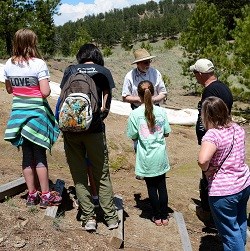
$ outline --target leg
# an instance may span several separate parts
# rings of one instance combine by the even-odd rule
[[[158,195],[158,190],[157,177],[146,177],[144,178],[147,186],[148,194],[150,202],[151,205],[153,210],[154,216],[156,220],[161,220],[160,203]]]
[[[85,137],[89,137],[89,135],[76,134],[68,133],[64,133],[64,147],[67,160],[70,170],[75,186],[76,190],[76,195],[79,201],[79,205],[82,210],[82,214],[81,219],[85,225],[87,221],[95,216],[94,207],[91,199],[91,195],[88,184],[87,166],[85,157],[86,155],[86,150],[84,142]],[[94,141],[93,143],[94,147],[95,147]],[[94,152],[97,153],[97,151]]]
[[[89,158],[92,165],[92,170],[97,190],[99,197],[100,205],[104,212],[104,218],[108,225],[114,224],[118,222],[118,217],[114,202],[113,194],[113,190],[110,178],[108,159],[108,153],[106,143],[105,135],[102,133],[94,133],[96,134],[86,135],[85,139],[85,143],[87,151],[88,158]]]
[[[33,143],[34,160],[34,164],[36,168],[36,171],[38,179],[40,184],[42,194],[43,193],[48,193],[49,191],[49,185],[48,168],[46,152],[46,149],[38,145],[34,144]]]
[[[158,187],[159,199],[160,205],[161,219],[163,220],[167,220],[168,218],[168,197],[166,183],[166,178],[164,173],[163,175],[159,176],[158,177]]]
[[[92,169],[93,168],[88,158],[86,157],[87,168],[89,183],[90,183],[90,187],[93,203],[95,207],[99,207],[99,197],[97,191],[95,182],[93,174]]]
[[[239,193],[233,195],[225,196],[215,196],[209,197],[209,201],[215,224],[220,235],[223,243],[224,251],[245,251],[245,244],[242,235],[240,227],[237,221],[238,215],[242,212],[238,212],[238,208],[244,192],[244,190]],[[245,219],[246,222],[246,216]]]
[[[246,245],[247,237],[247,203],[249,198],[250,192],[250,187],[248,187],[242,191],[242,197],[238,205],[238,210],[237,221],[239,225],[242,237],[244,244],[245,245]]]
[[[34,164],[34,159],[33,152],[32,143],[24,138],[23,144],[22,147],[23,160],[22,161],[23,174],[25,179],[29,194],[30,193],[34,193],[36,190],[35,178],[34,171],[35,173]]]
[[[90,161],[89,162],[88,158],[86,158],[87,165],[87,169],[89,181],[90,185],[91,191],[92,196],[98,196],[96,187],[93,175],[92,168]]]

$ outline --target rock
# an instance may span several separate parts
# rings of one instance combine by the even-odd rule
[[[244,124],[248,121],[246,119],[240,116],[232,116],[232,120],[237,123],[240,124]]]
[[[15,248],[23,248],[26,244],[25,240],[21,239],[20,240],[16,240],[18,241],[13,245]]]
[[[196,211],[197,206],[194,204],[189,204],[188,209],[191,211],[197,212]]]
[[[21,223],[22,228],[23,227],[27,224],[29,220],[27,219],[25,220],[22,222]]]

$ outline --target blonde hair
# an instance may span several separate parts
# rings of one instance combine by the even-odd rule
[[[13,64],[16,61],[28,61],[28,59],[34,57],[38,58],[42,58],[37,48],[37,37],[36,35],[32,30],[23,28],[25,29],[21,29],[16,32],[13,41],[13,46],[12,53],[13,55],[11,60]]]
[[[201,115],[203,124],[206,130],[208,130],[209,126],[215,128],[225,127],[229,125],[232,121],[229,111],[227,106],[223,100],[217,97],[213,96],[206,98],[202,105]]]
[[[142,101],[145,105],[145,115],[148,127],[151,132],[154,129],[155,125],[155,116],[153,113],[153,108],[152,97],[154,94],[154,89],[153,84],[149,81],[141,81],[138,86],[138,94]]]

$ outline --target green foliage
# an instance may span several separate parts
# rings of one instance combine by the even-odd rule
[[[17,204],[16,206],[15,202],[12,197],[5,196],[4,202],[5,200],[6,204],[7,202],[9,206],[12,207],[17,207]]]
[[[238,74],[238,79],[240,83],[244,88],[239,90],[233,90],[237,93],[236,97],[246,101],[249,102],[250,98],[250,42],[250,6],[246,6],[246,7],[242,9],[242,14],[243,18],[241,19],[236,19],[236,23],[237,25],[235,29],[232,33],[233,38],[235,39],[234,48],[234,56],[233,58],[234,64]]]
[[[189,75],[190,79],[190,83],[186,86],[184,88],[196,94],[200,93],[200,89],[192,73],[189,73],[189,66],[195,62],[199,58],[207,58],[214,62],[216,68],[220,69],[220,79],[227,83],[227,80],[229,73],[227,70],[230,65],[230,61],[228,57],[229,46],[225,39],[226,35],[226,30],[224,26],[223,21],[218,14],[216,7],[213,4],[209,5],[202,1],[198,1],[194,10],[188,22],[188,26],[186,31],[182,33],[180,41],[181,45],[186,49],[187,56],[187,60],[182,62],[183,74],[185,75]]]
[[[112,49],[109,47],[104,47],[102,53],[103,51],[103,56],[106,57],[108,57],[112,55]]]
[[[122,155],[118,155],[114,160],[110,160],[110,167],[114,170],[118,170],[120,169],[127,164],[128,161],[126,156]]]
[[[55,48],[55,44],[54,40],[55,34],[53,16],[57,13],[56,9],[61,0],[50,0],[46,1],[42,0],[14,0],[16,1],[8,0],[4,1],[0,1],[0,7],[1,11],[0,20],[0,34],[4,42],[4,46],[7,50],[6,54],[11,55],[12,47],[12,40],[15,33],[18,29],[27,27],[34,30],[38,34],[39,44],[40,48],[44,54],[51,55],[54,53]]]
[[[162,77],[164,84],[166,88],[166,90],[168,90],[171,83],[171,81],[168,75],[164,74],[163,73]]]
[[[86,29],[88,33],[96,44],[103,47],[112,47],[118,43],[122,43],[122,47],[126,50],[130,50],[133,43],[147,39],[153,42],[157,41],[161,36],[165,37],[175,35],[186,28],[187,24],[187,18],[190,14],[190,9],[185,5],[175,4],[174,2],[165,0],[158,3],[149,0],[146,4],[135,5],[119,10],[115,9],[108,12],[87,16],[75,22],[68,22],[62,26],[56,27],[56,40],[59,52],[61,49],[64,55],[70,54],[68,49],[63,46],[65,42],[70,40],[64,38],[69,36],[64,30],[70,28],[76,32],[80,27]],[[70,42],[76,39],[72,33]]]
[[[4,58],[8,57],[6,48],[5,41],[4,40],[0,38],[0,58]]]
[[[176,44],[176,41],[169,39],[167,39],[164,43],[164,47],[165,49],[169,49],[173,48]]]
[[[244,64],[250,64],[250,7],[248,6],[242,10],[243,15],[243,19],[236,19],[237,26],[235,30],[232,33],[233,37],[235,40],[235,46],[234,44],[235,50],[235,54],[241,59]]]
[[[125,32],[121,42],[122,49],[123,48],[127,51],[131,50],[133,45],[132,36],[130,32]]]
[[[198,1],[194,10],[188,22],[188,27],[186,31],[181,35],[181,43],[189,53],[194,53],[199,56],[204,54],[205,49],[209,46],[218,46],[225,43],[226,30],[223,23],[223,19],[221,19],[214,4],[208,5],[202,1]]]
[[[171,81],[170,80],[169,76],[165,74],[163,74],[162,77],[164,82],[166,86],[169,86]]]
[[[196,82],[198,81],[193,81],[193,80],[190,76],[190,82],[187,84],[183,86],[183,89],[187,91],[191,94],[196,95],[200,95],[202,93],[202,89],[200,85]]]
[[[38,37],[39,41],[39,47],[44,55],[48,57],[50,57],[54,54],[56,49],[55,46],[55,30],[53,16],[57,13],[56,9],[58,5],[60,2],[60,0],[51,0],[47,1],[41,0],[37,0],[33,1],[33,9],[34,7],[33,13],[35,13],[34,17],[30,23],[31,24],[31,28],[35,31]]]
[[[28,212],[32,214],[37,214],[39,211],[37,207],[36,206],[32,206],[28,208]]]
[[[235,98],[234,99],[239,101],[248,102],[249,102],[250,92],[250,91],[246,91],[245,88],[241,87],[237,87],[233,86],[232,88],[231,86],[231,90],[233,93]]]
[[[204,0],[209,4],[214,4],[217,8],[219,15],[224,18],[224,23],[228,30],[231,31],[235,28],[236,25],[235,18],[242,18],[242,14],[241,10],[243,7],[248,5],[249,7],[249,0],[222,0]],[[228,38],[230,38],[230,33],[226,35],[228,35]]]
[[[75,56],[77,53],[79,49],[83,44],[91,42],[91,38],[87,32],[86,30],[82,29],[80,31],[79,29],[76,35],[76,39],[70,43],[70,54],[71,56]]]
[[[153,50],[153,46],[148,42],[143,42],[145,41],[142,42],[140,47],[145,49],[149,52],[152,52]]]
[[[188,72],[189,66],[195,62],[199,58],[208,58],[215,64],[216,70],[216,74],[222,82],[226,83],[231,89],[235,100],[246,102],[249,102],[250,98],[250,33],[250,7],[248,6],[243,9],[241,19],[236,19],[237,26],[231,33],[235,40],[234,44],[226,41],[227,34],[224,25],[224,18],[220,16],[215,5],[210,3],[209,4],[203,1],[198,1],[196,7],[189,20],[187,30],[182,34],[180,42],[182,46],[186,49],[185,54],[186,60],[182,62],[183,74],[189,76],[191,82],[184,88],[194,93],[198,93],[201,91],[199,86],[193,76],[193,74]],[[232,80],[232,76],[237,76]]]

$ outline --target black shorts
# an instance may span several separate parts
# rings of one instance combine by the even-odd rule
[[[48,166],[47,163],[46,148],[40,146],[24,138],[22,146],[23,158],[22,162],[22,166],[23,168],[30,167],[41,167],[45,166],[46,167]]]

